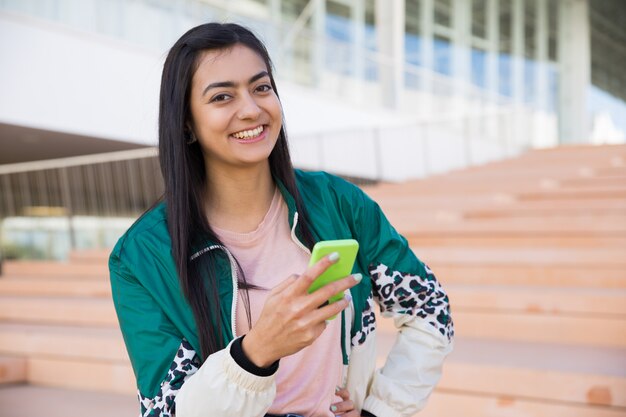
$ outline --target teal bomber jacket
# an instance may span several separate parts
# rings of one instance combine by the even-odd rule
[[[342,317],[346,336],[340,341],[346,366],[353,347],[364,344],[375,330],[374,301],[378,303],[383,315],[409,316],[441,340],[443,345],[451,343],[453,330],[447,296],[428,267],[412,253],[406,240],[390,224],[376,203],[357,187],[339,178],[322,172],[310,173],[296,170],[296,183],[305,205],[315,240],[356,239],[360,246],[353,273],[363,273],[364,279],[351,290],[353,313],[349,323]],[[199,357],[200,347],[193,314],[182,292],[171,251],[171,242],[167,227],[166,206],[163,202],[145,214],[120,238],[109,259],[112,293],[123,336],[136,377],[142,415],[174,416],[176,393],[188,377],[198,370],[202,361]],[[195,251],[195,257],[209,250],[219,250],[217,265],[222,313],[221,330],[226,341],[233,341],[236,326],[233,300],[237,287],[231,256],[227,249],[210,241]],[[297,213],[294,199],[282,185],[278,185],[289,209],[289,222],[292,229],[292,238],[300,245]]]

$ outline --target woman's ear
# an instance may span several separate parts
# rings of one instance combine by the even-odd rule
[[[197,138],[190,124],[186,124],[183,135],[185,139],[186,144],[189,145],[193,144],[193,143],[197,142]]]

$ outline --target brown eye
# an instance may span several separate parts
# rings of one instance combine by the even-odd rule
[[[230,98],[230,94],[226,94],[222,93],[224,94],[219,94],[211,98],[210,102],[219,102],[224,101]]]
[[[259,92],[268,92],[272,90],[272,89],[271,85],[267,84],[264,84],[259,86],[255,89]]]

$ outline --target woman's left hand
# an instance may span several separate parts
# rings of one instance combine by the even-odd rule
[[[354,403],[350,399],[348,390],[344,388],[340,388],[335,394],[342,398],[343,401],[335,403],[331,405],[330,409],[336,416],[349,417],[360,417],[360,412],[354,408]]]

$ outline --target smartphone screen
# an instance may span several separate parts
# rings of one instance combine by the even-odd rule
[[[352,239],[347,239],[343,240],[332,240],[319,242],[314,246],[309,265],[310,267],[325,256],[329,255],[334,252],[338,252],[340,256],[338,261],[332,265],[314,281],[307,291],[311,293],[331,282],[341,279],[351,274],[359,247],[358,241]],[[343,293],[339,293],[332,296],[329,300],[330,303],[340,300],[343,296]]]

